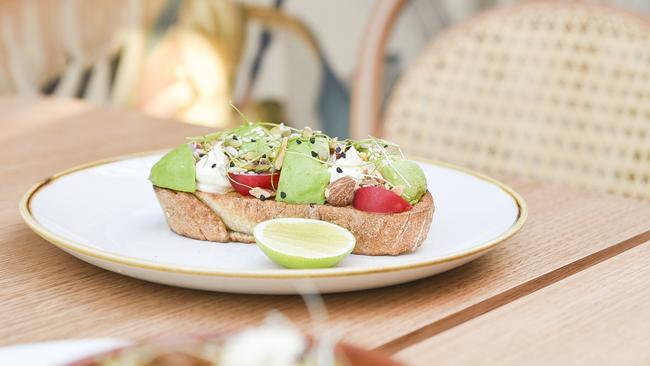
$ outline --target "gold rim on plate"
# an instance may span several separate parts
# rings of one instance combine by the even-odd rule
[[[496,238],[477,247],[448,256],[415,263],[356,269],[339,267],[322,269],[289,270],[285,269],[241,272],[177,266],[157,263],[115,254],[88,246],[60,236],[51,232],[40,224],[33,216],[31,212],[31,201],[41,188],[64,176],[101,165],[161,153],[161,151],[149,151],[104,159],[74,167],[55,174],[31,187],[23,196],[20,202],[19,207],[22,218],[31,229],[40,236],[63,250],[111,263],[134,267],[141,269],[192,275],[223,277],[256,278],[267,279],[278,278],[291,279],[332,277],[358,275],[362,275],[410,270],[449,262],[468,257],[490,250],[498,244],[509,238],[521,229],[527,218],[528,211],[526,203],[522,197],[512,189],[500,181],[471,170],[450,164],[428,159],[413,158],[417,161],[462,172],[497,186],[511,197],[518,208],[518,215],[516,220],[508,230]]]

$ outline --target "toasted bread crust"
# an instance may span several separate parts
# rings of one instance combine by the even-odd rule
[[[311,218],[335,223],[351,231],[357,240],[353,253],[365,255],[397,255],[415,251],[427,237],[434,210],[433,196],[427,192],[411,210],[396,214],[377,214],[357,210],[351,206],[339,207],[328,205],[305,205],[289,204],[272,200],[262,201],[252,197],[245,197],[235,192],[224,194],[216,194],[197,191],[193,194],[154,187],[155,192],[162,207],[170,227],[175,233],[195,239],[219,242],[255,242],[252,236],[253,228],[257,223],[274,218],[284,217]]]

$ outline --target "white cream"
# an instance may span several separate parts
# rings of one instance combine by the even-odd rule
[[[329,167],[330,177],[330,183],[346,176],[349,176],[357,180],[369,171],[373,170],[373,166],[361,158],[357,150],[352,145],[345,153],[345,158],[340,158],[334,161],[334,166]]]
[[[267,324],[262,326],[245,330],[229,339],[224,345],[219,364],[225,366],[279,366],[296,365],[307,346],[307,343],[304,337],[295,329],[287,325],[277,324]]]
[[[212,193],[226,193],[233,190],[227,175],[227,171],[229,160],[223,149],[222,143],[217,143],[213,148],[196,163],[196,170],[197,190]]]

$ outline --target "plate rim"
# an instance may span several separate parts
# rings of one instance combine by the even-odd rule
[[[19,203],[19,211],[24,222],[39,236],[63,250],[91,257],[99,260],[144,270],[152,270],[170,273],[189,275],[236,278],[279,279],[306,279],[340,277],[396,272],[421,268],[454,261],[473,256],[492,249],[521,230],[528,217],[528,205],[521,195],[504,183],[496,179],[470,169],[453,164],[432,159],[410,156],[412,160],[458,171],[495,185],[511,197],[518,208],[517,218],[510,228],[497,237],[479,246],[450,255],[416,263],[391,265],[366,268],[352,268],[338,267],[330,268],[293,270],[279,269],[255,271],[215,270],[204,268],[195,268],[159,263],[116,254],[103,250],[90,247],[86,245],[53,233],[39,223],[31,213],[31,201],[36,196],[40,189],[62,177],[74,173],[107,164],[167,152],[168,148],[114,156],[78,165],[54,174],[33,185],[22,197]]]

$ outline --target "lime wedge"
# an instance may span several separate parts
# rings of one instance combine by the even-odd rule
[[[292,218],[280,218],[262,222],[254,228],[254,235],[257,244],[268,257],[278,264],[288,268],[300,269],[323,268],[334,266],[351,253],[355,245],[355,238],[349,231],[342,227],[328,222],[310,219]]]

